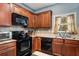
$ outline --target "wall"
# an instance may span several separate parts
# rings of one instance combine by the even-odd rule
[[[35,13],[44,12],[42,11],[52,10],[53,11],[52,20],[52,29],[50,31],[52,31],[53,34],[54,21],[55,20],[54,17],[56,15],[60,15],[69,13],[74,12],[76,12],[77,16],[76,17],[77,26],[76,24],[77,27],[77,30],[79,30],[79,25],[78,27],[79,23],[79,4],[77,3],[58,3],[54,5],[43,9],[41,9],[35,12]],[[41,32],[44,33],[45,31],[43,30],[39,30],[40,32],[41,34]],[[47,33],[48,35],[49,32],[49,30],[46,31]],[[38,32],[39,31],[35,32],[38,33]],[[52,32],[50,32],[50,33],[51,33]]]

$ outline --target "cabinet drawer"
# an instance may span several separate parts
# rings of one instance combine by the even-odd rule
[[[58,43],[63,43],[63,39],[55,38],[57,39],[53,39],[53,43],[57,42]]]
[[[65,43],[70,44],[79,44],[79,41],[77,40],[67,40],[69,39],[65,40]]]
[[[14,46],[16,46],[16,42],[9,42],[11,43],[0,44],[0,50],[1,50]]]

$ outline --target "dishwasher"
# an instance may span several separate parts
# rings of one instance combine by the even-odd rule
[[[52,38],[42,37],[41,44],[41,51],[47,53],[47,54],[51,54],[52,50]]]

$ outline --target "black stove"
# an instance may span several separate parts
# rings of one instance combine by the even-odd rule
[[[17,56],[30,56],[32,53],[32,37],[29,36],[28,33],[24,33],[24,31],[13,31],[12,34],[12,38],[16,40],[17,40],[16,45],[16,52]]]

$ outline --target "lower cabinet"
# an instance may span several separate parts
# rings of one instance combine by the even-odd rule
[[[54,55],[58,55],[58,56],[62,55],[62,51],[63,43],[63,39],[53,39],[52,44],[52,54]]]
[[[39,38],[41,37],[37,38],[37,50],[41,50],[41,38]]]
[[[75,56],[76,54],[76,45],[70,44],[65,44],[62,49],[62,52],[64,56]]]
[[[0,56],[16,56],[16,41],[12,41],[14,42],[11,42],[0,44]]]
[[[37,42],[35,37],[32,37],[32,52],[36,51],[37,49],[37,43],[36,45]]]
[[[58,43],[54,43],[56,44],[53,44],[53,55],[60,55],[58,56],[62,55],[62,50],[61,50],[62,48],[62,44]]]
[[[39,50],[41,50],[41,38],[37,37],[32,37],[32,52]]]
[[[79,44],[76,48],[76,56],[79,56]]]
[[[52,46],[52,54],[58,56],[62,55],[63,56],[79,56],[79,41],[77,40],[72,40],[68,39],[70,40],[66,39],[60,39],[62,40],[58,39],[53,39]]]
[[[66,56],[79,56],[79,40],[71,40],[65,39],[64,45],[63,48],[63,55]]]
[[[16,56],[16,47],[13,47],[0,51],[0,56]]]

